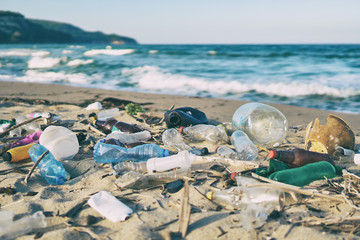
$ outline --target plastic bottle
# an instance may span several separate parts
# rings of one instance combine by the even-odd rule
[[[162,158],[150,158],[147,162],[146,166],[149,173],[156,172],[160,172],[178,168],[183,169],[189,169],[192,163],[195,159],[195,155],[192,154],[185,150],[184,150],[175,155]]]
[[[193,141],[207,141],[213,143],[227,143],[228,141],[228,135],[227,135],[225,127],[221,125],[217,126],[203,124],[199,124],[191,127],[180,127],[179,132],[184,134],[188,137]]]
[[[324,180],[324,177],[328,178],[328,179],[336,177],[336,170],[332,164],[326,161],[322,161],[318,162],[310,163],[301,167],[283,170],[272,173],[268,178],[274,180],[281,182],[301,187],[311,183],[316,180]]]
[[[239,155],[233,150],[230,148],[226,146],[217,146],[215,149],[215,150],[219,156],[226,158],[236,159],[240,159]]]
[[[120,131],[126,133],[134,133],[143,131],[145,130],[141,128],[136,125],[129,124],[124,122],[117,121],[116,119],[98,120],[96,114],[90,114],[90,116],[93,122],[93,125],[100,129],[103,132],[107,134],[111,133],[113,131]]]
[[[32,216],[24,217],[18,220],[9,222],[6,224],[0,226],[0,239],[14,239],[30,232],[34,229],[46,228],[47,224],[43,212],[39,211],[35,212]]]
[[[97,113],[97,116],[99,120],[104,120],[115,117],[120,115],[120,112],[118,108],[113,108],[111,109],[103,110]]]
[[[42,113],[40,112],[34,112],[27,115],[25,116],[30,119],[32,118],[36,118],[36,117],[40,116],[45,119],[44,120],[45,124],[49,124],[50,122],[61,121],[61,117],[59,115],[49,112]]]
[[[39,168],[41,174],[49,184],[56,185],[60,185],[64,184],[65,181],[69,175],[66,171],[61,162],[57,161],[51,153],[52,152],[48,152],[42,159],[38,164],[38,168]],[[34,144],[29,150],[29,155],[33,162],[36,162],[43,153],[47,151],[47,149],[43,146],[39,144]]]
[[[35,143],[31,143],[33,144],[30,144],[14,148],[7,150],[2,156],[5,162],[6,161],[13,162],[17,162],[30,158],[28,151]]]
[[[189,107],[185,107],[181,108],[178,108],[164,112],[164,119],[167,126],[169,128],[177,127],[182,126],[186,127],[187,126],[201,124],[207,124],[208,120],[206,116],[203,112],[193,108]]]
[[[170,129],[165,130],[162,135],[162,140],[165,147],[166,148],[175,149],[178,151],[189,150],[192,148],[184,142],[182,137],[178,131],[174,128],[170,128]]]
[[[298,148],[288,151],[279,151],[273,150],[269,151],[268,156],[268,158],[273,159],[275,159],[284,162],[290,166],[290,167],[294,168],[303,166],[309,163],[311,163],[323,161],[327,161],[331,163],[332,164],[334,164],[332,157],[328,154],[324,154],[316,152],[309,151],[299,148]]]
[[[41,131],[41,128],[38,122],[34,121],[27,124],[21,126],[21,129],[26,131],[27,133],[38,132],[36,131]],[[18,116],[16,119],[16,124],[19,124],[25,121],[29,120],[30,119],[24,116]]]
[[[25,138],[22,139],[16,142],[11,144],[10,147],[11,148],[13,148],[25,145],[32,143],[38,143],[39,141],[39,139],[42,133],[42,131],[37,131],[39,132],[36,132],[26,135]]]
[[[197,156],[204,156],[209,154],[208,148],[207,147],[201,148],[203,149],[196,148],[189,150],[189,153],[193,154]]]
[[[48,149],[52,154],[56,160],[60,161],[64,160],[71,159],[78,153],[79,149],[79,143],[75,133],[65,127],[59,126],[48,126],[41,135],[39,139],[39,143]]]
[[[241,160],[247,160],[249,161],[256,160],[258,155],[258,150],[257,148],[249,138],[246,133],[240,130],[236,130],[231,136],[231,142],[233,146],[234,146],[237,153]]]
[[[107,139],[106,140],[111,138],[116,139],[120,142],[124,144],[130,144],[143,141],[147,141],[147,140],[151,139],[151,133],[148,131],[144,131],[133,133],[125,133],[118,131],[113,131],[113,132],[107,135],[105,139]]]
[[[232,121],[233,130],[243,130],[256,145],[267,147],[273,147],[281,144],[285,137],[288,127],[288,122],[284,115],[277,109],[273,107],[268,105],[255,102],[247,103],[239,107],[235,112],[233,116]]]
[[[333,154],[334,160],[335,160],[341,163],[349,163],[354,162],[355,152],[353,150],[344,148],[340,146],[336,146],[335,148],[335,152]]]
[[[115,145],[105,144],[107,143],[97,142],[94,147],[94,160],[99,163],[115,163],[129,160],[136,161],[145,161],[150,158],[157,157],[162,157],[169,156],[169,151],[162,148],[155,144],[146,144],[135,147],[129,149]]]
[[[143,174],[148,172],[147,168],[146,163],[145,161],[137,162],[126,161],[124,162],[120,162],[113,165],[113,168],[119,176],[125,173],[126,172],[132,171],[141,173]]]

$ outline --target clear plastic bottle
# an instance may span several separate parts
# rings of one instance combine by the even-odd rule
[[[127,172],[132,171],[144,174],[148,172],[147,168],[146,163],[145,161],[137,162],[126,161],[124,162],[120,162],[113,165],[113,168],[119,176]]]
[[[22,139],[16,142],[11,144],[10,147],[11,148],[13,148],[25,145],[32,143],[38,143],[39,141],[39,139],[42,133],[42,131],[38,131],[27,135]]]
[[[213,143],[227,143],[228,141],[228,135],[227,135],[225,127],[221,125],[217,126],[203,124],[199,124],[191,127],[181,127],[179,131],[184,134],[188,137],[193,141],[207,141]]]
[[[107,135],[105,139],[115,139],[119,141],[120,143],[125,144],[130,144],[138,142],[146,141],[150,139],[151,139],[151,133],[148,131],[144,131],[133,133],[125,133],[118,131],[113,131],[113,132]]]
[[[257,148],[249,138],[246,133],[240,130],[234,131],[231,137],[231,142],[239,156],[241,160],[246,160],[251,161],[256,159],[258,155],[258,150]]]
[[[174,128],[170,128],[170,129],[165,130],[162,135],[162,140],[165,147],[165,148],[176,149],[177,151],[190,150],[191,150],[191,147],[184,142],[182,137],[180,133]]]
[[[162,158],[150,158],[147,162],[146,166],[149,173],[166,171],[168,170],[180,168],[181,169],[189,169],[192,163],[195,159],[195,155],[194,155],[190,153],[186,150],[184,150],[175,155]]]
[[[28,133],[37,132],[37,131],[41,131],[41,128],[39,123],[35,121],[31,122],[20,127]],[[25,121],[29,120],[30,119],[24,116],[18,116],[16,119],[16,124],[19,124]]]
[[[219,147],[215,147],[217,148],[215,149],[218,155],[225,158],[236,159],[240,159],[239,155],[233,150],[230,148],[226,146],[217,146]]]
[[[103,110],[97,113],[97,116],[99,120],[105,120],[111,118],[116,117],[120,115],[120,112],[118,108],[111,108],[113,109],[109,109]]]
[[[49,184],[56,185],[62,185],[68,177],[69,175],[66,171],[61,162],[57,161],[49,151],[42,159],[38,164],[38,168],[39,168],[41,174]],[[47,149],[43,146],[39,144],[34,144],[29,150],[29,155],[33,162],[36,162],[39,158]]]
[[[288,122],[285,116],[277,109],[271,106],[261,103],[254,102],[250,103],[247,103],[239,107],[235,112],[233,116],[232,121],[233,130],[243,130],[256,145],[267,147],[273,147],[281,144],[285,137],[287,132],[288,126]]]
[[[134,147],[129,149],[115,145],[105,144],[107,143],[97,142],[94,147],[94,160],[99,163],[115,163],[125,161],[145,161],[149,159],[149,158],[169,156],[169,151],[165,149],[165,150],[155,144],[146,144]]]
[[[47,224],[43,212],[39,211],[35,212],[32,216],[24,217],[18,220],[9,222],[5,224],[0,225],[0,239],[14,239],[30,232],[34,229],[46,228]]]

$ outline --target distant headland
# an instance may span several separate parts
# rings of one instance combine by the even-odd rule
[[[80,28],[70,24],[51,21],[32,19],[25,18],[22,14],[8,11],[0,11],[0,43],[87,43],[120,44],[138,44],[135,39],[114,34],[105,34],[99,31],[93,32],[84,31]]]

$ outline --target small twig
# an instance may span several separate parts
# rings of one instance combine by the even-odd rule
[[[16,137],[12,137],[4,138],[0,138],[0,140],[1,142],[13,140],[20,140],[26,138],[23,136],[20,136]]]
[[[27,183],[32,173],[41,160],[49,153],[49,150],[46,150],[37,160],[34,164],[25,178],[25,183]]]
[[[36,120],[42,118],[42,116],[38,116],[38,117],[33,118],[25,121],[13,126],[6,130],[1,133],[0,132],[0,136],[2,136],[15,129],[23,125],[27,124]]]
[[[89,128],[89,129],[102,136],[106,136],[106,134],[100,131],[94,127],[89,124],[87,125]]]
[[[184,188],[183,197],[181,203],[180,213],[179,220],[179,231],[182,235],[183,238],[185,238],[187,232],[188,226],[190,222],[191,208],[189,201],[189,184],[187,179],[184,179],[185,183],[184,184]]]

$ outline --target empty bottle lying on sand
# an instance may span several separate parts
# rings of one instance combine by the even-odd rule
[[[319,162],[310,163],[301,167],[293,168],[279,171],[272,173],[269,177],[269,179],[275,180],[280,182],[289,184],[301,187],[309,184],[314,181],[319,180],[325,180],[325,177],[329,179],[336,177],[336,170],[334,166],[330,163],[326,161],[321,161]]]
[[[257,180],[241,176],[236,176],[236,180],[239,186],[224,190],[213,192],[207,192],[206,197],[228,208],[241,210],[240,215],[240,221],[243,227],[248,230],[260,227],[265,223],[268,216],[273,210],[280,210],[283,204],[284,195],[281,190],[273,188],[250,186],[252,185],[261,184]]]
[[[41,174],[49,184],[54,185],[61,185],[65,183],[66,179],[68,179],[70,176],[66,171],[64,167],[61,162],[57,161],[51,153],[52,152],[48,152],[42,159],[38,164],[37,168],[39,168]],[[45,147],[39,144],[34,144],[29,150],[29,155],[33,162],[36,162],[47,150]]]
[[[269,151],[268,156],[269,159],[274,159],[278,160],[287,164],[291,167],[294,168],[303,166],[309,163],[311,163],[323,161],[327,161],[332,164],[335,165],[333,161],[333,158],[328,154],[324,154],[316,152],[310,151],[305,150],[300,148],[296,148],[296,149],[284,151],[280,151],[274,150]]]
[[[36,132],[29,134],[23,138],[13,143],[8,143],[0,144],[0,154],[2,154],[10,149],[11,149],[26,145],[33,143],[37,143],[39,142],[39,138],[42,133],[42,131],[38,131],[40,132]],[[26,152],[27,154],[27,149]],[[27,158],[29,158],[28,156]]]
[[[138,190],[161,185],[167,183],[182,179],[185,177],[191,177],[191,169],[177,169],[172,171],[148,174],[144,174],[137,172],[131,171],[127,172],[119,177],[115,182],[116,185],[122,189],[129,188]]]
[[[0,212],[0,239],[17,239],[17,238],[30,232],[34,229],[38,229],[45,228],[47,225],[46,218],[45,220],[45,215],[40,211],[34,213],[33,215],[29,216],[13,221],[14,213],[9,211],[5,212]]]
[[[169,151],[160,147],[155,144],[146,144],[134,147],[129,149],[115,145],[108,144],[100,142],[95,144],[93,153],[95,161],[99,163],[115,163],[125,161],[145,161],[151,158],[160,157],[164,157],[169,156]]]
[[[192,154],[185,150],[178,153],[178,154],[170,156],[158,158],[151,158],[146,161],[136,162],[131,162],[127,161],[118,163],[113,166],[114,170],[119,174],[129,171],[135,171],[141,173],[147,173],[160,172],[167,171],[173,169],[189,169],[192,163],[195,159],[195,155]]]
[[[30,157],[28,152],[29,150],[35,143],[32,143],[25,145],[14,148],[12,148],[8,150],[4,153],[2,155],[4,161],[14,162],[18,162],[24,160],[31,158]]]
[[[231,142],[235,149],[238,155],[241,160],[245,160],[252,161],[257,159],[258,154],[258,150],[257,148],[249,138],[246,133],[240,130],[236,130],[231,136]]]
[[[188,138],[192,141],[196,142],[207,141],[213,143],[227,143],[229,139],[228,138],[225,127],[221,125],[217,126],[203,124],[199,124],[191,127],[180,127],[179,132],[184,134]]]
[[[108,134],[112,132],[113,131],[120,131],[126,133],[134,133],[143,131],[145,130],[136,125],[130,124],[113,119],[103,120],[98,120],[96,114],[93,113],[88,116],[93,120],[93,125],[100,129],[100,130],[106,134]]]
[[[42,113],[40,112],[34,112],[27,115],[25,116],[30,119],[33,118],[35,118],[39,116],[41,116],[44,120],[44,122],[46,125],[50,123],[51,122],[61,121],[61,117],[59,115],[49,112]]]
[[[29,133],[41,131],[41,128],[39,123],[35,121],[33,121],[29,123],[21,126],[9,132],[9,136],[13,137],[16,136],[21,136],[22,132],[22,131],[26,131],[26,133]],[[28,120],[30,119],[24,116],[18,116],[16,119],[16,124],[19,124]]]
[[[239,107],[235,112],[233,116],[232,121],[233,130],[243,130],[256,145],[267,147],[272,147],[281,144],[286,136],[288,125],[287,119],[285,117],[279,110],[273,107],[268,105],[255,102],[247,103]]]
[[[191,150],[191,147],[185,143],[180,133],[174,128],[170,128],[170,129],[165,130],[162,135],[162,140],[165,147],[166,148],[175,149],[178,151],[187,150]]]
[[[134,133],[126,133],[118,131],[114,131],[107,135],[105,139],[106,140],[111,139],[115,139],[119,141],[120,143],[125,144],[130,144],[138,142],[146,141],[150,139],[151,139],[151,134],[150,132],[145,130],[145,131],[138,132]]]
[[[206,116],[202,111],[189,107],[183,107],[167,111],[164,114],[164,119],[166,124],[168,128],[171,128],[183,126],[185,127],[187,126],[201,124],[207,124],[208,120]]]
[[[236,159],[240,159],[239,155],[233,150],[230,148],[226,146],[217,146],[215,149],[216,153],[220,156],[225,158]]]

